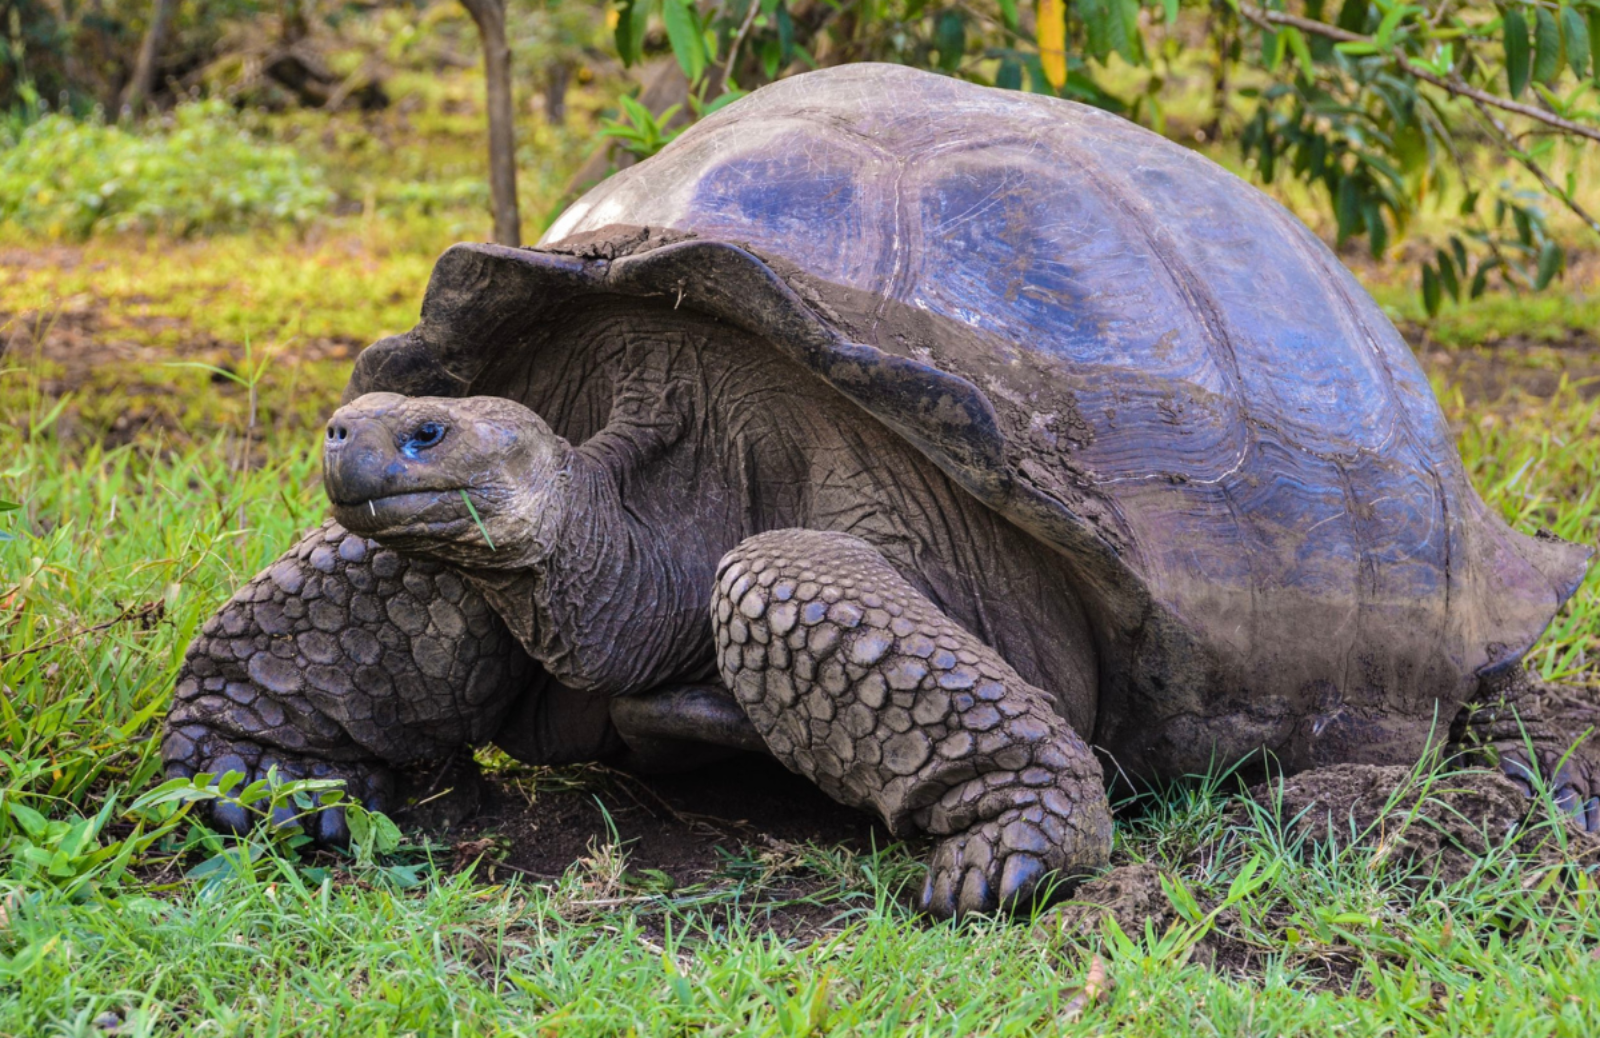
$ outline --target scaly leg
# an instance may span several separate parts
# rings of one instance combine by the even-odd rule
[[[162,747],[168,776],[240,771],[253,781],[275,764],[286,777],[344,778],[352,795],[381,810],[397,808],[394,766],[451,757],[467,745],[488,741],[537,670],[481,596],[443,565],[402,557],[329,521],[235,594],[192,641],[179,677]],[[309,825],[322,842],[340,843],[347,837],[342,812],[324,812]],[[213,818],[223,827],[242,831],[250,821],[237,803],[218,803]]]
[[[945,838],[934,852],[919,908],[941,917],[1017,906],[1029,900],[1048,873],[1081,874],[1105,864],[1111,846],[1111,817],[1099,764],[1083,741],[1052,708],[1049,694],[1026,683],[999,655],[942,613],[869,544],[844,534],[787,529],[751,537],[722,559],[712,603],[720,672],[775,757],[846,805],[874,809],[897,834],[921,831]]]

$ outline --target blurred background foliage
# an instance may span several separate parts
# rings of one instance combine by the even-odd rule
[[[811,68],[862,60],[896,61],[987,84],[1072,98],[1122,115],[1215,156],[1287,198],[1337,243],[1360,242],[1378,259],[1422,226],[1421,243],[1407,251],[1425,310],[1496,288],[1541,289],[1566,272],[1569,248],[1600,232],[1586,196],[1599,128],[1600,0],[1426,0],[956,0],[482,0],[474,7],[500,12],[516,99],[517,152],[503,148],[498,161],[530,176],[527,145],[567,160],[554,192],[544,171],[524,218],[536,232],[565,201],[612,169],[653,153],[689,123],[762,83]],[[340,171],[322,169],[303,138],[320,131],[328,154],[349,152],[362,134],[392,154],[439,128],[441,79],[478,69],[484,52],[466,5],[454,1],[385,3],[288,0],[0,0],[0,220],[31,230],[78,237],[107,228],[195,233],[257,219],[301,225],[319,211],[397,204],[427,211],[488,205],[481,158],[471,175],[440,176],[459,156],[448,146],[426,172],[403,159],[391,184],[342,184]],[[239,183],[218,188],[212,170],[239,169]],[[305,112],[348,115],[315,125]]]

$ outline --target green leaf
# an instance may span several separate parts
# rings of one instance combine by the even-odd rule
[[[710,115],[747,95],[748,91],[737,89],[729,89],[709,104],[696,108],[697,113],[701,118]]]
[[[1588,11],[1587,20],[1587,33],[1590,51],[1590,69],[1596,77],[1600,79],[1600,6],[1591,6]]]
[[[1532,73],[1534,81],[1549,85],[1560,73],[1562,66],[1561,36],[1555,17],[1545,7],[1537,7],[1535,11],[1535,54]]]
[[[1513,8],[1505,13],[1503,21],[1505,60],[1509,91],[1513,98],[1519,97],[1526,88],[1530,77],[1531,70],[1528,28],[1525,20],[1519,9]]]
[[[698,83],[707,66],[708,60],[703,39],[692,6],[692,0],[663,0],[662,13],[669,42],[674,55],[691,84]]]
[[[1337,22],[1338,27],[1352,33],[1364,34],[1369,15],[1370,5],[1370,0],[1346,0],[1341,7]]]
[[[1257,854],[1243,866],[1230,884],[1229,890],[1226,900],[1226,904],[1235,904],[1267,884],[1278,870],[1278,863],[1274,862],[1263,867],[1265,859],[1262,855]]]
[[[795,45],[794,23],[786,4],[780,3],[776,10],[774,18],[778,32],[780,48],[780,60],[782,65],[786,65],[793,60]]]
[[[1587,76],[1590,65],[1592,44],[1587,23],[1584,18],[1573,7],[1564,7],[1561,13],[1562,25],[1567,61],[1577,78],[1581,80]]]
[[[479,532],[484,538],[491,552],[497,551],[487,528],[481,519],[470,497],[465,489],[461,489],[459,493],[469,513]]]
[[[1097,61],[1104,62],[1113,49],[1111,42],[1112,20],[1109,5],[1110,0],[1076,0],[1074,5],[1084,25],[1088,52]]]
[[[1339,240],[1341,244],[1352,235],[1359,232],[1361,225],[1361,201],[1356,177],[1345,176],[1340,181],[1336,202],[1336,212]]]
[[[1315,75],[1313,56],[1304,36],[1298,29],[1288,28],[1283,32],[1288,46],[1293,52],[1305,76],[1309,78]]]
[[[1016,0],[998,0],[1002,21],[1006,28],[1013,32],[1017,32],[1019,28],[1018,10]]]
[[[1442,287],[1450,296],[1454,300],[1459,301],[1461,288],[1459,279],[1456,272],[1456,265],[1449,253],[1441,249],[1437,253],[1437,266]]]
[[[1367,201],[1362,208],[1363,216],[1370,243],[1370,252],[1374,259],[1381,259],[1388,243],[1388,231],[1379,204],[1375,201]]]
[[[947,72],[953,72],[958,68],[965,53],[966,34],[964,21],[956,9],[945,9],[937,18],[934,42],[939,54],[938,64],[941,69]]]
[[[648,25],[648,20],[653,0],[621,0],[618,9],[618,17],[614,35],[619,54],[626,66],[636,63],[642,58],[642,48]]]
[[[40,812],[18,803],[13,802],[8,805],[10,813],[18,825],[31,840],[39,840],[43,838],[47,825],[47,820]]]
[[[1403,4],[1397,4],[1384,17],[1375,36],[1375,42],[1380,49],[1385,49],[1389,47],[1394,33],[1402,19],[1410,12],[1410,8]]]
[[[1170,877],[1164,873],[1158,873],[1158,880],[1168,900],[1178,914],[1191,923],[1198,923],[1203,919],[1205,914],[1189,889],[1176,877]]]
[[[1528,210],[1521,207],[1511,207],[1511,214],[1518,238],[1522,245],[1532,248],[1534,241],[1533,219]]]
[[[1547,241],[1541,251],[1534,286],[1535,290],[1542,290],[1547,287],[1564,266],[1565,257],[1562,249],[1553,241]]]
[[[1139,0],[1112,0],[1118,23],[1115,44],[1116,51],[1133,65],[1143,62],[1143,38],[1139,23],[1141,5]]]
[[[1023,72],[1021,63],[1013,58],[1006,58],[1001,63],[996,75],[995,86],[1002,89],[1015,90],[1020,90],[1022,86],[1022,76]]]
[[[1484,293],[1487,287],[1487,279],[1493,264],[1486,262],[1480,265],[1473,278],[1469,292],[1469,297],[1474,300],[1480,298]]]
[[[1429,318],[1438,316],[1441,300],[1440,281],[1431,264],[1424,263],[1422,269],[1422,295],[1425,309]]]

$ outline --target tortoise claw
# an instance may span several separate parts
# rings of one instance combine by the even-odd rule
[[[918,906],[919,910],[937,919],[950,919],[958,913],[957,888],[956,881],[960,873],[959,850],[950,847],[948,843],[939,849],[930,865],[928,874]]]
[[[1525,796],[1532,797],[1535,791],[1534,782],[1534,772],[1525,761],[1518,758],[1503,756],[1500,763],[1501,773],[1521,789]]]
[[[350,833],[344,809],[335,807],[323,809],[316,817],[314,838],[319,845],[330,847],[348,847],[350,838]]]
[[[969,869],[963,882],[958,904],[961,911],[965,913],[985,913],[993,911],[998,905],[989,879],[980,869]]]
[[[1015,853],[1006,858],[1002,874],[1000,900],[1003,906],[1009,910],[1013,910],[1030,902],[1048,871],[1044,862],[1033,854]]]
[[[1589,795],[1596,791],[1586,768],[1573,759],[1564,760],[1552,753],[1538,753],[1535,760],[1529,760],[1526,750],[1520,748],[1500,753],[1499,770],[1522,790],[1525,796],[1532,798],[1541,787],[1551,792],[1553,801],[1558,810],[1586,832],[1600,832],[1600,796]]]
[[[935,853],[918,908],[937,918],[1015,911],[1030,905],[1051,868],[1041,856],[1023,851],[1007,852],[998,835],[1001,827],[992,823],[944,841]]]
[[[242,835],[250,831],[252,819],[246,809],[235,801],[221,800],[211,805],[210,820],[213,827],[227,833]]]

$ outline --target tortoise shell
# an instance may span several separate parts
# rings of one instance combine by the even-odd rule
[[[1063,100],[991,89],[896,66],[853,65],[798,76],[764,88],[692,126],[657,156],[613,176],[569,207],[533,251],[459,245],[439,261],[418,328],[364,353],[350,391],[495,392],[473,381],[509,325],[525,328],[576,296],[602,292],[654,297],[742,327],[812,370],[916,445],[968,491],[1065,555],[1090,608],[1102,654],[1102,737],[1152,716],[1215,715],[1226,706],[1278,726],[1287,712],[1358,739],[1384,738],[1361,727],[1380,713],[1427,714],[1439,698],[1460,702],[1481,672],[1517,661],[1583,579],[1588,550],[1515,532],[1475,493],[1424,373],[1400,335],[1329,249],[1281,206],[1209,160],[1115,116]]]

